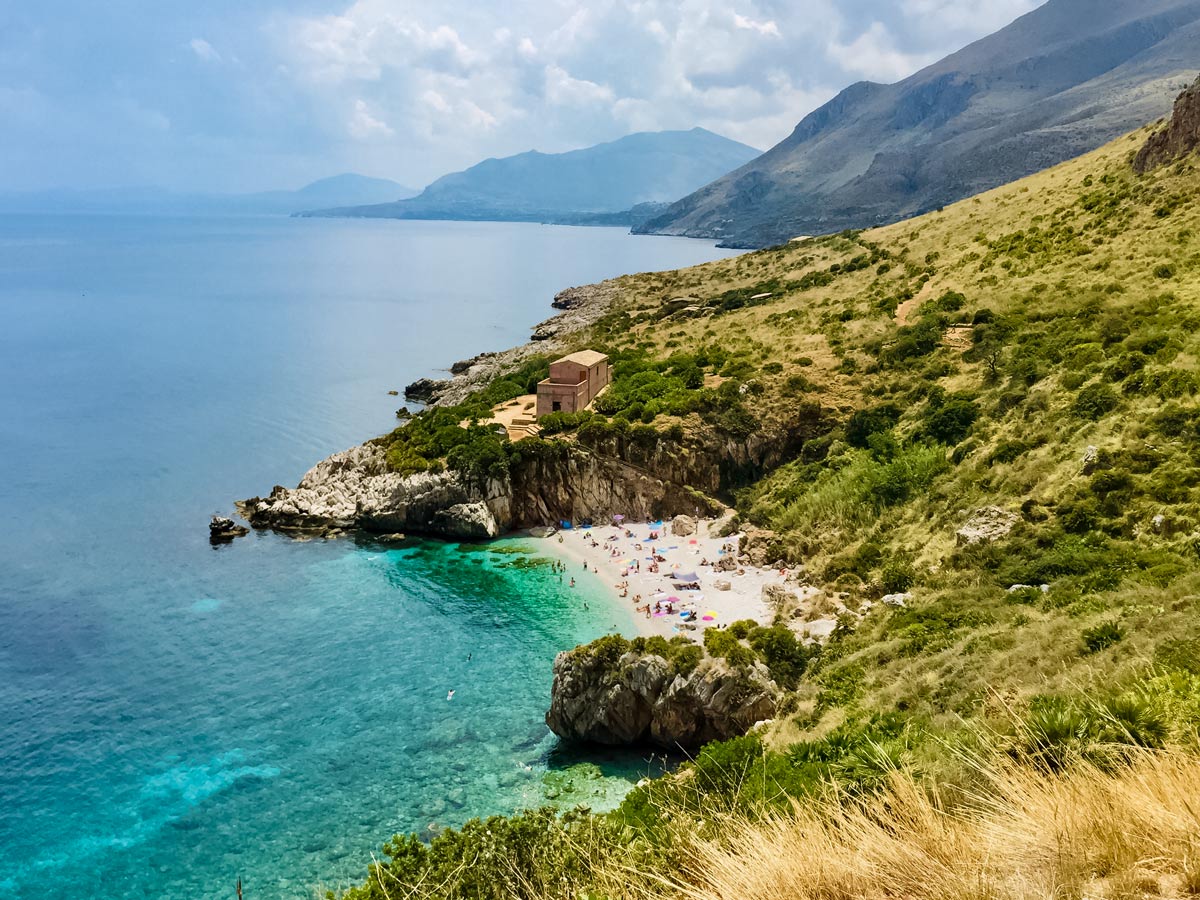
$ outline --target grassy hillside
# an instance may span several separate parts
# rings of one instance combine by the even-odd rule
[[[963,848],[975,845],[980,813],[965,800],[986,798],[1036,831],[969,759],[1012,759],[1050,794],[1049,775],[1084,762],[1097,780],[1132,778],[1130,747],[1195,746],[1200,713],[1200,225],[1200,157],[1136,177],[1129,162],[1150,132],[1144,129],[1077,160],[926,216],[874,231],[807,240],[691,269],[625,278],[620,305],[578,343],[606,348],[615,357],[615,384],[595,415],[555,419],[549,430],[581,442],[640,430],[689,446],[744,441],[761,433],[805,435],[772,471],[728,475],[724,489],[750,532],[749,552],[803,566],[809,583],[825,589],[824,611],[840,617],[834,636],[808,660],[782,715],[767,732],[708,748],[682,775],[639,788],[612,817],[526,817],[481,824],[427,850],[405,843],[356,897],[387,897],[386,885],[438,884],[430,896],[857,896],[853,878],[824,891],[779,888],[810,877],[802,867],[772,869],[770,889],[746,884],[747,832],[758,849],[807,846],[819,830],[840,866],[849,851],[822,825],[792,817],[789,797],[818,797],[831,779],[857,799],[897,789],[897,768],[942,785],[951,807],[967,809],[972,825],[943,827]],[[955,533],[976,510],[992,505],[1011,515],[1011,532],[990,543],[960,547]],[[1132,850],[1107,870],[1129,880],[1108,896],[1154,896]],[[484,831],[493,870],[487,887],[464,888],[455,865],[478,868]],[[1100,861],[1052,889],[1078,897],[1106,875]],[[1181,850],[1167,895],[1180,894],[1196,877]],[[922,806],[916,833],[934,841],[933,811]],[[896,591],[911,594],[902,608],[878,602]],[[856,827],[878,826],[839,807]],[[1011,885],[986,896],[1027,896]],[[398,458],[408,445],[401,434],[392,438]]]
[[[617,357],[636,352],[683,367],[690,355],[708,379],[734,387],[758,422],[778,424],[819,413],[834,427],[804,445],[792,461],[736,493],[736,506],[774,556],[798,563],[850,613],[887,591],[911,590],[917,599],[905,613],[873,612],[854,624],[836,671],[863,672],[857,691],[886,704],[959,716],[984,702],[986,691],[1064,686],[1139,664],[1164,637],[1191,638],[1197,555],[1200,539],[1197,403],[1200,303],[1200,171],[1194,158],[1139,178],[1128,164],[1149,133],[1143,130],[1078,160],[927,216],[875,231],[805,241],[680,272],[632,278],[623,306],[600,330]],[[1009,538],[990,546],[959,549],[954,534],[973,509],[997,505],[1021,517]],[[1124,638],[1101,656],[1080,653],[1084,631],[1109,626]],[[701,312],[666,314],[681,296]],[[1014,584],[1050,585],[1050,591],[1006,591]],[[694,413],[681,421],[693,430],[706,427]],[[702,366],[717,347],[721,364]]]

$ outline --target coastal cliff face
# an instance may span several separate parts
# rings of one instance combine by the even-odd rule
[[[502,485],[470,486],[454,473],[399,475],[388,469],[385,450],[380,444],[371,442],[329,457],[313,467],[293,490],[277,485],[267,497],[253,497],[237,504],[239,512],[256,528],[273,528],[285,531],[321,533],[357,528],[381,534],[407,530],[452,538],[479,539],[498,536],[510,519]]]
[[[552,452],[527,455],[513,465],[506,477],[477,482],[451,471],[403,476],[388,470],[384,446],[374,441],[331,456],[314,466],[293,489],[277,485],[268,496],[239,501],[238,510],[254,527],[320,534],[356,529],[377,533],[405,532],[457,539],[487,539],[517,528],[571,521],[606,521],[615,513],[638,519],[713,510],[709,501],[685,485],[686,467],[673,478],[661,477],[671,473],[671,454],[652,451],[639,458],[646,466],[570,444],[554,444]]]
[[[617,513],[634,520],[720,512],[721,505],[709,497],[753,480],[827,425],[819,411],[786,429],[764,430],[737,441],[726,438],[688,445],[661,440],[646,445],[628,438],[608,438],[591,447],[568,441],[536,442],[541,452],[522,453],[505,477],[475,481],[451,470],[403,476],[388,469],[385,446],[375,440],[324,459],[305,474],[295,489],[276,485],[268,496],[241,500],[236,508],[254,527],[293,532],[323,534],[355,529],[381,534],[403,532],[455,539],[488,539],[515,529],[566,522],[607,521]]]
[[[551,703],[545,722],[557,736],[569,740],[610,745],[649,743],[666,748],[692,750],[712,740],[721,740],[744,734],[756,723],[774,717],[781,692],[761,662],[740,671],[721,659],[706,658],[688,673],[675,673],[670,662],[659,655],[626,652],[614,662],[584,649],[559,654],[555,661]]]

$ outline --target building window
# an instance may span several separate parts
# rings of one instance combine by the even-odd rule
[[[561,412],[561,403],[558,401],[552,401],[552,412]]]

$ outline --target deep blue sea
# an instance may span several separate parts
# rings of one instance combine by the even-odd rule
[[[582,759],[562,751],[542,723],[554,653],[632,623],[593,580],[565,591],[530,539],[477,547],[417,541],[393,548],[348,540],[303,542],[260,532],[218,549],[207,544],[207,518],[241,498],[294,482],[319,458],[391,428],[400,399],[386,393],[463,357],[523,342],[559,288],[623,273],[684,266],[726,255],[708,244],[683,239],[632,237],[619,230],[528,225],[267,218],[43,217],[0,217],[0,868],[0,898],[229,898],[241,876],[247,900],[312,897],[315,888],[358,881],[386,837],[556,800],[604,804],[648,766],[633,756]]]

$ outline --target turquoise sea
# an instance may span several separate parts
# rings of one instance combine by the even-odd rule
[[[228,898],[241,876],[247,900],[312,897],[314,888],[356,881],[386,837],[546,802],[609,803],[651,764],[635,755],[578,756],[559,746],[542,724],[555,652],[632,623],[593,579],[565,590],[530,540],[475,546],[414,541],[393,547],[352,540],[300,542],[264,532],[215,549],[207,543],[206,518],[240,498],[294,482],[318,458],[390,428],[400,399],[385,393],[460,358],[523,341],[557,289],[626,272],[679,267],[725,255],[711,245],[679,239],[631,237],[618,230],[495,224],[330,220],[0,216],[0,890],[2,898]]]

